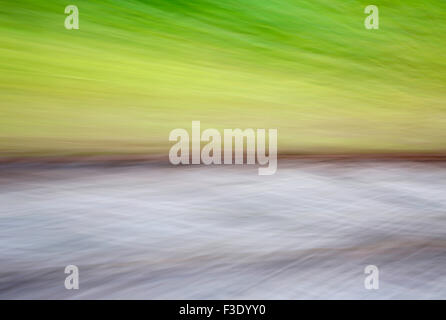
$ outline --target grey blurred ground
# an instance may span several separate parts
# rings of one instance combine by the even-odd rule
[[[174,167],[151,165],[119,166],[63,166],[55,167],[3,165],[0,169],[0,298],[7,299],[97,299],[114,298],[199,299],[367,299],[446,298],[446,172],[444,165],[412,162],[302,162],[282,161],[276,176],[258,176],[256,168],[231,166],[211,167]],[[370,263],[380,268],[380,290],[364,290],[364,267]],[[80,268],[80,290],[64,289],[64,267],[71,263]]]

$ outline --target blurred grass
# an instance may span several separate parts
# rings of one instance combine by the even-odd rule
[[[380,30],[366,30],[363,25],[365,6],[372,4],[367,1],[229,0],[172,0],[42,1],[30,0],[2,1],[0,8],[0,156],[130,153],[166,153],[171,143],[167,140],[170,130],[180,127],[190,130],[191,120],[200,120],[203,128],[279,128],[279,153],[325,152],[440,151],[446,150],[446,1],[384,1],[372,2],[380,8]],[[80,14],[80,30],[66,30],[64,9],[67,4],[77,4]]]

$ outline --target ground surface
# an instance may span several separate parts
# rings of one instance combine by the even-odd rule
[[[30,165],[5,165],[0,169],[0,298],[159,298],[194,298],[201,299],[238,298],[255,299],[348,298],[371,299],[398,298],[446,298],[446,170],[439,164],[399,162],[282,162],[275,176],[258,176],[255,168],[225,167],[173,167],[149,165],[106,167],[100,166],[64,166],[48,168]],[[64,267],[70,263],[80,268],[80,290],[69,291],[64,288]],[[364,290],[364,267],[370,264],[378,266],[380,271],[380,290]]]

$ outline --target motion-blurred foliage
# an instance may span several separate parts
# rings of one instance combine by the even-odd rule
[[[366,1],[338,0],[144,0],[70,1],[0,0],[0,156],[47,154],[147,153],[167,152],[169,131],[178,127],[190,128],[191,120],[200,120],[203,128],[279,128],[279,153],[319,152],[431,151],[446,149],[446,2],[438,0],[380,0],[374,3],[380,10],[380,30],[365,30],[364,25]],[[78,5],[80,15],[80,30],[66,30],[64,8],[70,4]]]

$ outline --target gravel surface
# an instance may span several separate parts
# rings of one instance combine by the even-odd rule
[[[0,299],[295,299],[413,299],[446,298],[446,171],[444,165],[418,162],[404,162],[280,161],[277,173],[272,176],[258,176],[256,168],[251,166],[175,167],[154,165],[106,166],[65,165],[48,167],[36,165],[2,165],[0,169]],[[365,290],[364,285],[364,267],[375,264],[379,269],[380,290]],[[80,269],[80,290],[66,290],[64,268],[72,263]]]

